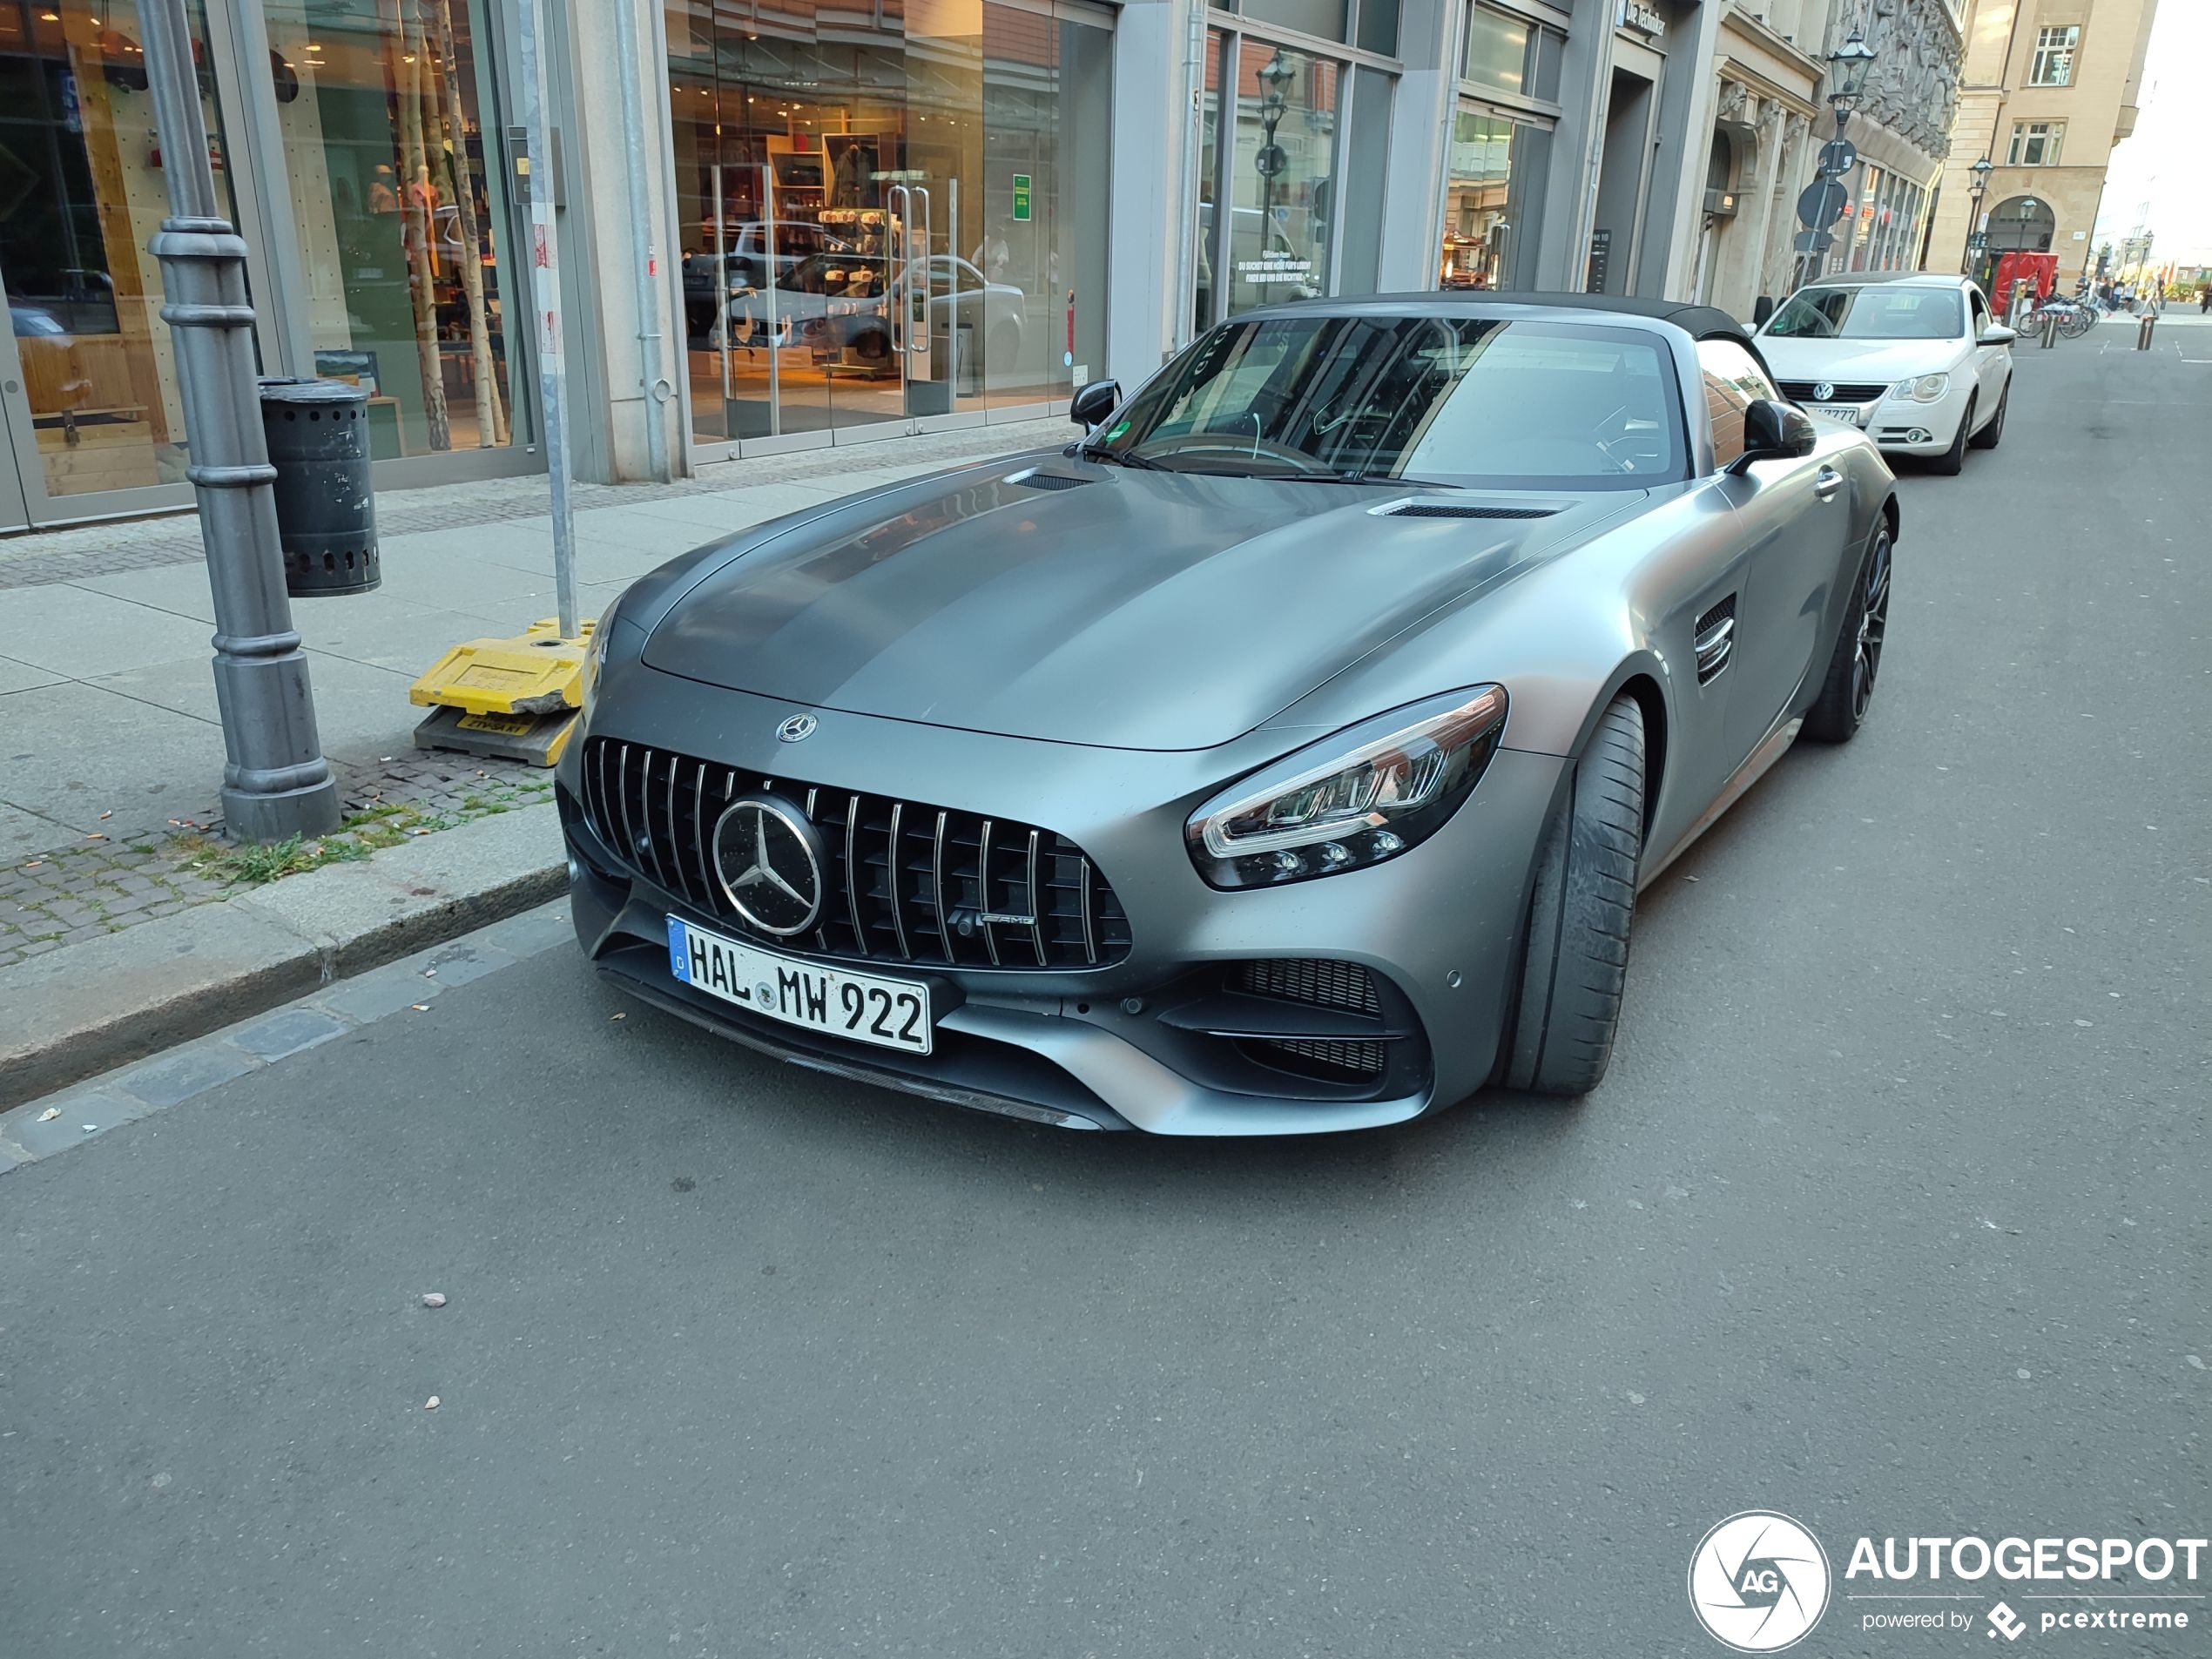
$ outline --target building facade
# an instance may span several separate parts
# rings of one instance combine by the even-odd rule
[[[264,373],[346,377],[367,387],[379,485],[442,482],[544,467],[528,285],[529,189],[552,194],[573,460],[585,479],[638,478],[751,455],[1052,414],[1088,379],[1142,380],[1202,328],[1256,305],[1297,296],[1452,289],[1564,289],[1715,300],[1743,313],[1770,291],[1824,116],[1818,77],[1851,0],[538,0],[550,154],[524,154],[517,84],[523,0],[193,0],[211,147],[248,246]],[[0,529],[189,504],[180,399],[150,239],[165,201],[133,0],[47,0],[0,10],[0,64],[18,91],[0,116],[0,266],[14,327],[0,366]],[[1908,66],[1854,130],[1869,160],[1844,260],[1904,260],[1924,183],[1922,64],[1946,0],[1856,0]]]
[[[1919,269],[1957,98],[1962,46],[1961,17],[1948,0],[1733,0],[1723,21],[1700,237],[1689,293],[1750,319],[1762,298],[1777,299],[1799,281],[1826,273]],[[1801,252],[1797,198],[1814,180],[1820,149],[1835,136],[1829,58],[1856,30],[1875,55],[1846,133],[1858,160],[1841,179],[1846,192],[1844,212],[1827,231],[1832,245],[1817,255]]]
[[[2064,284],[2094,271],[2093,235],[2112,149],[2134,130],[2140,85],[2157,0],[1971,0],[1959,108],[1944,174],[1929,262],[1933,268],[1968,271],[1987,286],[2003,253],[2014,251],[2056,254]],[[1986,158],[1992,165],[1982,195],[1973,195],[1974,165]]]

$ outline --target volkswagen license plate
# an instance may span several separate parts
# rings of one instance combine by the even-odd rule
[[[671,915],[666,918],[673,976],[711,996],[769,1018],[843,1038],[920,1055],[932,1053],[930,1001],[927,985],[805,961],[720,936]]]
[[[1856,427],[1860,421],[1860,411],[1855,406],[1815,405],[1812,412]]]

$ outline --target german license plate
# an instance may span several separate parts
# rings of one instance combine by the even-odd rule
[[[771,1019],[850,1040],[925,1055],[933,1052],[929,988],[922,983],[826,967],[725,938],[671,915],[666,918],[673,976],[699,991]]]
[[[1814,413],[1855,426],[1860,423],[1860,411],[1854,406],[1815,405]]]

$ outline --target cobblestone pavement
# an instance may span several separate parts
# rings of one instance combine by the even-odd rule
[[[56,948],[224,897],[255,879],[233,849],[220,842],[220,811],[213,806],[173,820],[165,833],[139,833],[114,840],[95,832],[66,846],[14,860],[0,871],[0,968]],[[544,799],[551,788],[551,772],[511,761],[412,749],[391,755],[333,760],[348,829],[294,853],[301,867],[351,856],[411,833],[425,833]]]
[[[971,427],[872,443],[705,464],[695,476],[665,484],[574,485],[572,501],[577,511],[692,496],[765,484],[833,480],[841,474],[875,466],[968,459],[983,447],[1013,451],[1063,440],[1069,431],[1066,421],[1055,418],[982,428]],[[0,540],[0,590],[49,584],[199,561],[204,556],[197,518],[189,510],[147,519],[75,526]],[[539,516],[550,511],[546,481],[541,474],[434,488],[380,493],[376,504],[381,536],[445,530]]]

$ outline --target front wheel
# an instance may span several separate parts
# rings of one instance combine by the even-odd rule
[[[1803,733],[1817,740],[1832,743],[1849,742],[1862,725],[1869,708],[1885,646],[1892,569],[1892,542],[1886,523],[1877,528],[1854,581],[1851,600],[1843,621],[1821,690],[1804,718]]]
[[[1966,451],[1974,423],[1975,401],[1971,397],[1952,443],[1946,452],[1931,462],[1931,470],[1944,475],[1957,475],[1962,472]]]
[[[1577,1096],[1595,1088],[1606,1073],[1618,1027],[1643,827],[1646,751],[1641,705],[1625,695],[1611,702],[1574,772],[1567,806],[1548,832],[1539,861],[1526,940],[1519,1005],[1501,1079],[1509,1088],[1552,1096]]]

